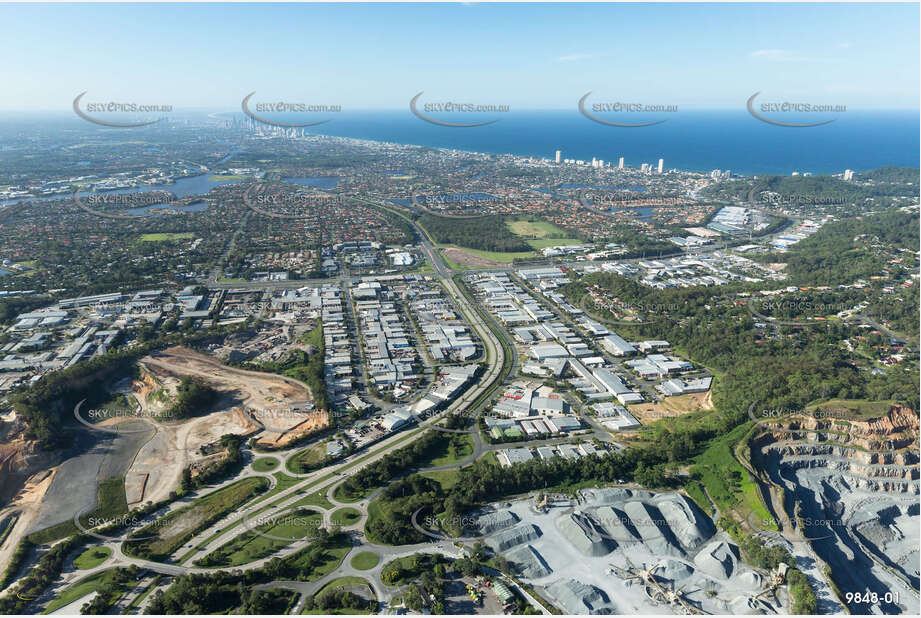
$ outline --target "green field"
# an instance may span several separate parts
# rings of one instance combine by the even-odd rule
[[[160,242],[194,238],[194,234],[190,232],[182,232],[180,233],[152,233],[144,234],[139,238],[143,242]]]
[[[468,434],[453,434],[441,433],[444,437],[443,446],[439,452],[433,454],[431,458],[418,462],[418,468],[422,468],[437,467],[456,464],[473,454],[474,444],[472,435]]]
[[[547,221],[540,220],[518,219],[505,222],[508,228],[516,235],[525,239],[528,244],[537,250],[553,246],[582,244],[581,240],[568,235],[566,231]]]
[[[351,551],[352,547],[350,538],[345,535],[340,535],[340,539],[331,547],[325,550],[323,562],[318,565],[313,566],[310,574],[305,581],[315,581],[324,577],[338,568],[346,556]],[[309,552],[303,552],[290,558],[290,564],[296,568],[306,568],[310,566],[310,559]]]
[[[342,507],[333,512],[331,517],[332,525],[339,526],[348,526],[354,524],[361,518],[361,514],[357,509],[350,507]]]
[[[322,524],[322,514],[308,509],[300,509],[295,511],[275,515],[253,529],[247,530],[227,543],[213,551],[197,562],[198,566],[213,567],[228,567],[239,566],[271,555],[279,550],[289,546],[293,541],[312,537]],[[250,521],[251,525],[261,522],[260,517],[253,517]],[[278,539],[262,536],[256,532],[261,533],[282,538]]]
[[[336,578],[323,587],[313,598],[316,599],[327,593],[344,588],[354,590],[361,588],[366,594],[358,595],[363,598],[367,596],[373,599],[376,598],[372,588],[368,582],[363,578],[352,576]],[[308,610],[305,608],[301,615],[323,614],[342,615],[349,615],[370,614],[371,610],[367,607],[343,608],[332,608],[320,609],[316,608]]]
[[[894,404],[894,401],[877,401],[833,399],[827,401],[809,405],[806,409],[807,413],[813,413],[818,410],[822,412],[824,416],[830,416],[844,420],[868,420],[886,416]]]
[[[279,465],[276,459],[269,457],[262,457],[264,458],[259,458],[254,461],[252,467],[255,472],[268,472],[275,469]]]
[[[286,463],[288,470],[296,474],[303,474],[312,470],[326,458],[326,440],[322,440],[299,452],[289,458]]]
[[[247,177],[240,175],[222,175],[216,174],[209,177],[208,180],[211,182],[215,182],[234,181],[243,180]]]
[[[263,502],[281,492],[286,490],[304,480],[290,476],[280,470],[272,473],[276,480],[276,486],[264,494],[253,500],[252,504]]]
[[[694,459],[695,463],[690,468],[691,477],[702,485],[723,516],[732,516],[739,521],[762,521],[764,529],[776,530],[777,526],[764,503],[756,481],[734,456],[734,449],[739,442],[745,439],[753,426],[750,422],[736,428],[729,433],[711,442],[709,447]],[[697,499],[701,497],[691,495]]]
[[[95,592],[106,595],[112,603],[125,593],[134,582],[131,578],[123,576],[119,577],[119,572],[124,569],[113,568],[94,574],[76,582],[64,590],[51,601],[42,613],[49,614],[73,602],[88,596]]]
[[[112,552],[111,548],[96,546],[87,549],[74,559],[74,566],[78,569],[84,570],[93,568],[101,564],[111,556]]]
[[[97,507],[92,511],[81,517],[80,521],[84,527],[93,527],[88,525],[89,519],[104,520],[112,520],[128,512],[123,477],[104,479],[99,484],[97,491]],[[77,534],[79,530],[71,518],[61,523],[30,534],[28,538],[32,542],[38,544],[47,544]]]
[[[332,509],[334,506],[327,498],[327,488],[322,489],[312,493],[304,495],[304,497],[295,502],[293,506],[317,506],[328,509]]]
[[[516,259],[527,259],[536,257],[538,255],[535,251],[521,252],[501,252],[485,251],[466,248],[453,245],[439,245],[443,249],[449,247],[457,248],[471,254],[485,259],[503,263],[511,263]],[[457,264],[451,260],[442,252],[441,256],[445,261],[455,269],[464,270],[470,267]]]
[[[136,536],[141,537],[153,535],[154,538],[124,543],[125,553],[154,559],[166,559],[198,532],[233,510],[238,508],[269,486],[268,480],[261,477],[246,478],[196,500],[191,504],[161,518],[137,532]]]
[[[435,480],[441,485],[444,490],[447,490],[454,486],[458,482],[459,476],[459,468],[446,470],[426,472],[420,473],[420,475]]]
[[[380,557],[372,552],[366,551],[357,553],[353,556],[350,563],[352,568],[359,570],[369,570],[377,566],[380,561]]]
[[[541,220],[535,220],[519,219],[512,221],[507,221],[507,225],[512,232],[519,236],[533,238],[543,238],[551,236],[566,236],[565,231],[549,222]]]

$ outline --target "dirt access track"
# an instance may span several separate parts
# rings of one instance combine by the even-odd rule
[[[216,359],[183,347],[175,346],[145,357],[138,362],[157,378],[192,375],[199,377],[221,391],[232,391],[238,394],[238,398],[249,407],[259,410],[312,401],[312,396],[307,386],[301,382],[286,376],[246,370],[226,366]]]
[[[135,395],[146,416],[154,418],[163,407],[147,398],[157,386],[173,393],[182,376],[195,376],[218,390],[229,405],[223,409],[179,423],[157,422],[157,432],[140,450],[126,476],[126,492],[129,503],[161,500],[177,487],[184,467],[203,463],[200,446],[215,442],[226,433],[249,434],[264,429],[261,439],[274,444],[281,444],[327,424],[328,418],[325,412],[302,413],[289,411],[291,406],[312,401],[308,386],[289,377],[228,367],[214,358],[178,345],[145,357],[138,362],[147,375],[145,380],[134,382]]]

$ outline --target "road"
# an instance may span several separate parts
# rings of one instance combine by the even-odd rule
[[[483,396],[489,394],[500,385],[505,361],[505,350],[480,313],[470,306],[454,281],[447,277],[448,270],[429,246],[429,255],[435,272],[443,273],[439,281],[483,344],[487,355],[487,368],[471,387],[439,413],[421,422],[418,427],[390,436],[366,452],[354,454],[341,462],[304,475],[287,474],[303,480],[264,499],[256,498],[195,535],[175,553],[182,558],[166,563],[125,555],[120,538],[98,543],[112,549],[112,557],[93,569],[77,570],[70,564],[55,584],[33,603],[33,607],[41,607],[68,585],[91,574],[114,567],[133,565],[169,576],[212,572],[216,569],[187,566],[243,532],[247,521],[258,512],[260,519],[280,514],[288,510],[306,494],[325,490],[334,508],[310,507],[322,512],[326,525],[331,522],[331,512],[346,505],[358,509],[361,514],[360,520],[345,528],[355,536],[355,546],[336,571],[312,584],[318,587],[329,579],[346,574],[368,575],[352,570],[348,560],[357,551],[372,551],[383,558],[371,583],[380,599],[386,597],[386,591],[379,579],[379,567],[394,557],[410,554],[421,549],[428,551],[439,550],[431,542],[413,546],[388,547],[370,544],[364,538],[362,529],[367,517],[367,508],[373,496],[354,504],[339,503],[333,496],[335,486],[342,482],[346,473],[356,471],[379,460],[395,450],[412,442],[448,414],[466,411]],[[174,512],[198,498],[214,492],[236,481],[242,476],[264,476],[275,484],[272,474],[256,473],[249,466],[243,474],[191,494],[171,504],[158,515]],[[270,556],[242,565],[247,569],[258,568],[274,557],[284,557],[302,549],[303,543],[295,542]],[[281,460],[286,459],[301,449],[271,455]],[[458,549],[445,544],[441,550],[456,556]],[[298,583],[304,595],[314,588],[311,584]]]

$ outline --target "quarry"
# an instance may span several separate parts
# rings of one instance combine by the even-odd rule
[[[919,498],[918,415],[895,404],[885,413],[864,414],[833,405],[763,423],[757,436],[751,441],[751,462],[771,488],[771,498],[786,540],[809,545],[816,557],[827,565],[827,572],[843,595],[860,592],[861,600],[838,599],[853,613],[919,613]]]
[[[708,613],[769,614],[786,612],[788,597],[784,587],[772,588],[772,573],[749,566],[741,560],[739,549],[728,534],[717,529],[712,520],[685,495],[675,492],[657,493],[649,491],[614,487],[580,490],[577,498],[537,501],[530,499],[494,505],[481,514],[480,533],[486,534],[485,544],[506,558],[520,578],[567,614]]]

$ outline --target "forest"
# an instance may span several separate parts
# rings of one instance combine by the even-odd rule
[[[528,252],[533,249],[523,239],[516,235],[506,226],[504,217],[497,215],[472,218],[450,218],[424,214],[416,221],[438,244],[452,244],[462,247],[485,251],[502,252]]]
[[[916,251],[919,244],[919,214],[891,210],[857,219],[847,219],[826,224],[815,234],[791,246],[785,255],[768,257],[768,261],[785,261],[788,265],[786,270],[792,282],[799,285],[827,285],[850,284],[859,279],[866,280],[874,276],[889,274],[894,267],[889,263],[894,257],[908,261],[909,265],[917,263],[911,251],[900,251],[901,247]],[[908,269],[903,269],[903,278],[908,278]]]

